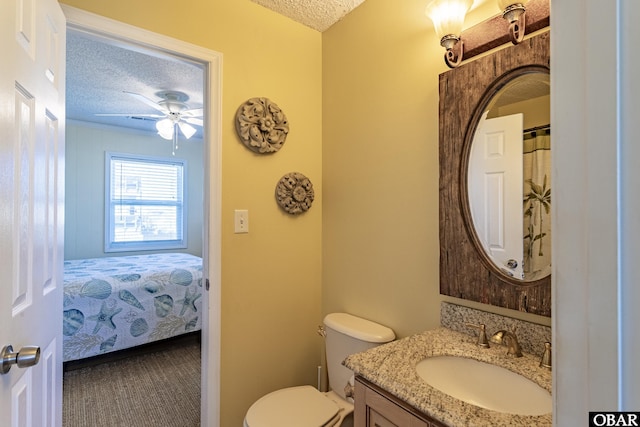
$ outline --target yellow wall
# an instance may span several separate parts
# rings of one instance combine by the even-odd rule
[[[448,70],[442,58],[444,53],[424,12],[427,0],[407,0],[401,1],[368,0],[323,34],[323,166],[324,170],[323,251],[323,313],[343,310],[389,325],[401,337],[439,325],[440,302],[444,300],[549,325],[549,319],[464,301],[439,295],[438,140],[438,75]],[[467,16],[465,26],[469,27],[499,13],[495,2],[485,2]]]
[[[223,53],[222,206],[222,333],[221,426],[240,426],[247,409],[260,395],[284,386],[316,383],[322,341],[315,332],[321,319],[321,230],[322,209],[321,34],[274,13],[248,0],[223,0],[179,3],[165,0],[137,0],[133,6],[131,0],[64,0],[66,4]],[[240,143],[235,133],[233,121],[237,107],[250,97],[269,97],[283,109],[290,123],[290,133],[282,149],[274,155],[256,155]],[[316,197],[312,210],[294,218],[280,210],[274,198],[275,185],[283,175],[294,171],[301,172],[313,181]],[[249,209],[250,234],[233,234],[233,209]]]

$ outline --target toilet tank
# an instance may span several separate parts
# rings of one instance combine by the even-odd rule
[[[349,355],[363,351],[394,340],[395,336],[394,332],[389,328],[380,324],[345,313],[330,313],[324,319],[327,366],[330,388],[341,397],[346,400],[344,387],[352,380],[353,372],[342,365],[343,360]]]

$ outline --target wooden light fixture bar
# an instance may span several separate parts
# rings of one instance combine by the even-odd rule
[[[467,60],[511,41],[509,30],[509,23],[499,14],[462,32],[461,39],[464,43],[464,47],[463,60]],[[550,26],[550,0],[530,0],[526,6],[525,18],[526,34],[529,34],[546,27]]]

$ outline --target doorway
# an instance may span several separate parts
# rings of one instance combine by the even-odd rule
[[[190,101],[202,106],[204,113],[202,131],[193,138],[201,138],[200,166],[201,172],[200,191],[197,195],[202,199],[200,224],[195,233],[201,236],[200,244],[203,269],[201,387],[201,425],[217,425],[219,418],[219,344],[220,328],[219,323],[220,241],[219,237],[220,197],[220,144],[219,137],[220,109],[220,77],[221,57],[218,53],[91,14],[63,5],[67,21],[68,34],[73,37],[79,34],[93,41],[97,41],[126,50],[133,56],[142,54],[150,56],[153,62],[158,61],[184,67],[178,73],[185,79],[184,66],[201,70],[201,100],[191,92],[186,104]],[[119,117],[113,120],[130,121],[125,126],[138,135],[143,135],[146,127],[148,133],[154,134],[155,120],[147,120],[132,114]],[[180,148],[187,152],[186,143],[180,138],[177,148],[174,141],[165,141],[155,137],[177,155],[181,155]],[[113,64],[112,74],[125,68],[127,64]],[[185,80],[179,90],[184,93],[189,91],[189,83]],[[190,237],[191,249],[199,244],[197,237]],[[68,132],[74,128],[73,117],[67,117],[72,119],[67,127]],[[120,90],[138,93],[126,86]],[[105,85],[103,80],[94,82],[96,86]],[[137,110],[121,111],[113,113],[129,113]],[[84,253],[86,248],[81,249],[69,248]],[[136,83],[135,76],[128,83]],[[158,92],[171,88],[158,88]],[[151,99],[149,94],[144,97]]]

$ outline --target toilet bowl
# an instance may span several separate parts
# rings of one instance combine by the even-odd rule
[[[250,407],[245,417],[244,427],[340,427],[353,411],[353,399],[345,393],[345,386],[353,383],[353,373],[341,364],[348,355],[360,352],[395,339],[395,335],[392,330],[379,324],[344,313],[333,313],[325,316],[323,329],[326,339],[327,367],[331,391],[324,393],[308,385],[280,389],[263,396]]]

